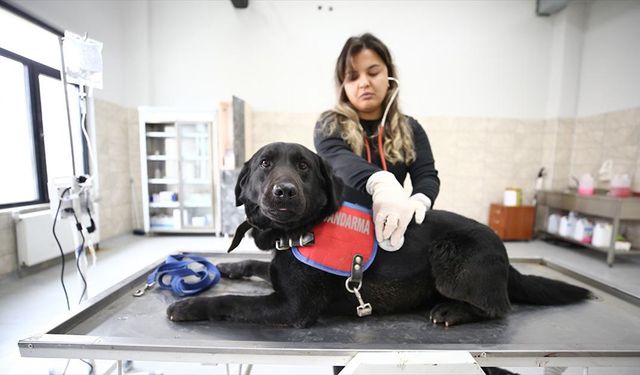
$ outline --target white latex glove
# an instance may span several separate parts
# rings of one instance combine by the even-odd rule
[[[373,174],[368,180],[366,186],[367,192],[372,195],[373,205],[373,214],[376,238],[382,249],[389,251],[395,251],[401,248],[404,242],[404,234],[408,225],[415,216],[415,220],[419,225],[424,220],[427,207],[422,198],[416,196],[421,195],[428,200],[428,198],[422,194],[417,194],[410,198],[408,194],[397,180],[393,174],[387,171],[380,171]]]
[[[427,212],[430,209],[432,204],[431,199],[422,193],[416,193],[409,198],[420,202],[425,206]]]

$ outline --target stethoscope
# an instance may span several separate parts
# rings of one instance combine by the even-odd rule
[[[396,82],[396,88],[393,93],[388,103],[384,112],[382,120],[378,128],[378,133],[377,138],[378,148],[382,167],[386,172],[387,168],[386,161],[384,156],[383,143],[383,136],[385,123],[387,115],[391,105],[395,99],[398,93],[399,89],[399,82],[396,78],[392,77],[388,77],[388,80]],[[364,145],[366,150],[367,160],[370,164],[372,162],[371,153],[371,146],[370,148],[368,137],[364,133]]]

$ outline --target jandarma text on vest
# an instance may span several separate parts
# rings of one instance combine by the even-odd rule
[[[325,222],[340,226],[341,227],[356,231],[363,234],[370,235],[370,229],[371,221],[364,218],[359,217],[355,216],[342,212],[338,211],[324,220]]]

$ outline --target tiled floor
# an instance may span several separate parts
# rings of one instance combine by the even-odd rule
[[[68,361],[60,359],[43,359],[21,358],[17,346],[17,340],[45,331],[67,314],[63,293],[59,282],[60,266],[56,266],[23,278],[8,278],[0,282],[0,368],[0,374],[62,374]],[[91,270],[90,294],[95,295],[145,266],[162,258],[168,253],[180,250],[190,251],[199,250],[224,252],[231,240],[227,238],[192,236],[170,237],[166,236],[142,237],[129,235],[102,242],[96,266]],[[562,247],[539,241],[506,243],[511,257],[539,256],[570,267],[580,272],[596,278],[636,295],[640,295],[640,257],[618,257],[612,269],[605,264],[605,254],[587,249]],[[228,373],[224,365],[187,364],[147,362],[135,362],[131,373],[200,374],[223,374]],[[258,365],[253,367],[252,374],[332,374],[331,369],[323,366],[274,366]],[[73,262],[67,262],[65,281],[73,304],[80,296],[80,285]],[[640,368],[590,368],[588,374],[614,374],[623,375],[640,374]],[[86,374],[89,367],[78,360],[72,360],[66,373]],[[542,368],[518,368],[514,370],[522,374],[542,374]],[[257,251],[246,238],[237,251]],[[570,368],[564,373],[568,375],[583,374],[583,368]],[[111,363],[99,360],[99,372],[103,372]],[[231,373],[238,373],[238,366],[232,366]]]

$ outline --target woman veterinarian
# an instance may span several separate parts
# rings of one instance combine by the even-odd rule
[[[314,142],[318,154],[328,161],[336,173],[347,185],[360,191],[366,191],[372,196],[374,221],[377,240],[382,248],[389,251],[399,250],[404,241],[404,232],[413,218],[419,223],[423,221],[427,210],[431,208],[439,192],[439,180],[428,138],[421,125],[414,119],[401,113],[396,97],[399,87],[395,68],[388,48],[375,36],[368,33],[348,38],[338,58],[335,69],[335,77],[338,90],[338,102],[334,108],[323,113],[315,127]],[[405,191],[402,185],[408,172],[413,188],[412,195]]]

